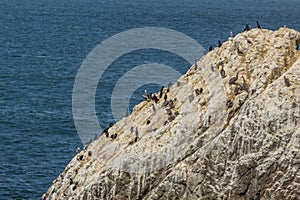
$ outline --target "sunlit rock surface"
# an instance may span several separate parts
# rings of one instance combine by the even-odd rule
[[[165,87],[159,102],[145,101],[135,106],[133,113],[115,124],[109,131],[110,135],[117,133],[117,139],[106,138],[104,134],[92,143],[84,150],[76,155],[42,198],[47,199],[174,199],[294,199],[300,198],[300,122],[300,53],[295,49],[300,40],[300,32],[286,28],[282,28],[276,31],[257,29],[241,33],[223,43],[221,47],[209,52],[175,83],[170,88],[169,93]],[[163,98],[167,92],[167,104]]]

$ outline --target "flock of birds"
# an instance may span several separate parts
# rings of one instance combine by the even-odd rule
[[[162,86],[158,95],[153,93],[148,94],[146,89],[143,95],[144,100],[149,101],[153,101],[157,104],[162,97],[164,101],[162,105],[163,107],[167,107],[166,112],[169,116],[167,121],[165,121],[164,126],[169,122],[173,121],[179,113],[176,110],[173,114],[172,109],[174,108],[174,104],[177,100],[176,98],[168,100],[168,93],[173,83],[169,83],[167,88]],[[239,94],[240,91],[245,91],[249,94],[249,87],[243,75],[242,78],[244,83],[238,83],[239,74],[242,70],[237,72],[235,76],[229,79],[229,85],[236,85],[234,92],[235,95]],[[117,137],[117,133],[109,134],[109,130],[115,123],[110,123],[108,127],[103,131],[101,135],[105,135],[107,138],[116,139]],[[136,127],[134,132],[134,127],[131,127],[131,133],[135,132],[135,137],[134,142],[136,142],[139,138],[138,128]],[[284,82],[287,87],[291,86],[290,80],[284,75]],[[220,72],[220,76],[225,79],[226,73],[222,65]],[[195,94],[198,95],[203,92],[203,88],[195,89]],[[251,30],[249,24],[246,24],[243,32]],[[229,109],[233,104],[229,99],[226,104]],[[222,42],[218,39],[218,47],[222,47]],[[258,21],[256,21],[257,28],[262,29]],[[192,94],[189,98],[190,102],[193,100],[194,96]],[[213,51],[213,46],[209,46],[209,51]],[[146,125],[150,125],[150,120],[147,120]],[[80,153],[80,148],[78,148],[76,153]],[[230,37],[234,36],[232,32],[230,32]],[[96,134],[95,134],[94,140],[98,139]],[[155,112],[155,107],[153,103],[152,107]],[[91,140],[87,144],[85,148],[86,150],[87,145],[93,141]],[[180,86],[180,82],[177,82],[177,86]],[[198,66],[195,62],[195,68]],[[125,115],[128,116],[128,110]],[[134,143],[132,141],[130,144]],[[252,91],[252,93],[254,92],[256,91]],[[297,48],[298,50],[298,45]]]

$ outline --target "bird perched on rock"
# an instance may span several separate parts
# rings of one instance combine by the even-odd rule
[[[78,153],[82,150],[78,147],[77,146],[76,153]]]
[[[139,135],[137,127],[136,126],[135,135],[135,141],[136,143],[139,137]]]
[[[167,98],[167,94],[164,95],[164,99],[166,102]]]
[[[232,31],[231,31],[229,35],[230,37],[234,37],[234,35]]]
[[[210,46],[209,48],[209,52],[213,50],[213,46]]]
[[[222,45],[222,43],[219,39],[218,41],[218,47],[221,47]]]
[[[261,27],[258,21],[256,21],[257,28],[261,29]]]
[[[244,30],[245,31],[249,31],[250,29],[250,28],[249,24],[246,24]]]
[[[229,84],[235,84],[238,79],[239,71],[238,71],[235,77],[230,78],[229,80]]]
[[[103,132],[108,139],[109,135],[108,129],[110,128],[106,128]]]
[[[227,77],[226,76],[223,66],[222,67],[220,73],[221,77],[223,78]]]
[[[285,76],[284,77],[284,81],[286,86],[288,87],[292,84],[290,84],[290,80]]]
[[[241,90],[242,89],[248,93],[249,92],[249,88],[244,78],[244,76],[242,76],[243,82],[240,86],[241,86]]]
[[[164,87],[163,85],[160,90],[159,98],[162,98]]]
[[[143,96],[144,100],[149,100],[149,95],[147,94],[147,90],[144,90],[144,92]]]

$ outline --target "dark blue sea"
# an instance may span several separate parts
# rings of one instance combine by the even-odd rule
[[[184,33],[198,42],[206,49],[211,45],[217,46],[217,40],[226,41],[231,30],[235,34],[242,31],[246,23],[255,28],[256,19],[262,27],[274,30],[285,25],[300,31],[300,0],[255,0],[251,1],[235,0],[187,0],[183,1],[175,0],[131,0],[125,1],[105,0],[1,0],[0,5],[0,199],[39,199],[65,167],[75,154],[76,148],[83,146],[75,128],[72,112],[72,94],[73,86],[77,72],[89,52],[104,40],[120,32],[135,28],[152,27],[159,27],[171,29]],[[113,121],[110,105],[111,90],[116,82],[129,68],[146,63],[156,62],[171,66],[183,73],[189,68],[189,63],[180,57],[166,51],[151,49],[144,49],[123,55],[112,63],[104,74],[99,83],[107,86],[97,89],[96,100],[97,117],[101,126],[106,127],[109,122]],[[139,87],[130,99],[130,108],[142,100],[141,93],[147,87],[153,90],[159,90],[158,84]]]

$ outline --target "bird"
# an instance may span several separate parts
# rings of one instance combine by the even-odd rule
[[[218,41],[218,47],[221,47],[222,45],[222,43],[219,39]]]
[[[149,125],[151,121],[149,120],[147,120],[146,125]]]
[[[110,128],[106,128],[103,132],[108,139],[109,135],[108,129]]]
[[[174,117],[176,116],[172,115],[168,117],[169,122],[171,122],[176,118]]]
[[[235,84],[238,79],[239,71],[238,71],[235,77],[230,78],[229,80],[229,84]]]
[[[213,46],[210,46],[209,48],[209,52],[213,50]]]
[[[78,153],[82,150],[78,147],[77,146],[76,153]]]
[[[284,81],[286,86],[288,87],[292,84],[290,84],[290,80],[285,76],[284,77]]]
[[[202,88],[198,89],[199,88],[195,89],[195,92],[196,96],[200,95],[202,93],[203,89]]]
[[[229,35],[230,37],[234,37],[232,30]]]
[[[198,67],[197,63],[197,60],[195,60],[195,65],[194,63],[195,67],[195,69],[196,71]]]
[[[144,92],[143,96],[144,100],[149,100],[149,95],[147,94],[147,90],[144,90]]]
[[[174,103],[172,99],[171,98],[168,102],[168,104],[171,109],[175,107]]]
[[[235,96],[239,94],[240,87],[238,85],[236,88],[235,86],[234,93]]]
[[[229,108],[233,107],[233,102],[231,100],[227,100],[226,104],[227,108]]]
[[[189,97],[189,102],[191,103],[194,99],[194,95],[192,93]]]
[[[160,90],[159,98],[162,98],[164,87],[163,85]]]
[[[246,24],[244,30],[245,31],[249,31],[250,29],[250,28],[249,24]]]
[[[138,128],[136,126],[135,135],[137,138],[138,136]]]
[[[257,28],[261,29],[261,27],[258,21],[256,21]]]
[[[129,115],[128,109],[126,109],[126,111],[125,116],[128,117]]]
[[[220,73],[221,77],[223,78],[227,77],[226,76],[223,66],[222,67]]]
[[[92,151],[88,151],[88,156],[91,156],[92,155]]]
[[[135,135],[135,141],[136,143],[139,137],[139,135],[137,127],[136,126]]]
[[[158,103],[159,100],[155,94],[151,94],[151,99],[155,101],[155,103]]]
[[[164,99],[166,102],[167,98],[167,94],[164,95]]]
[[[166,113],[169,115],[172,115],[172,113],[171,109],[166,109]]]
[[[155,104],[152,104],[152,108],[155,113],[156,109],[154,105]]]
[[[241,88],[248,93],[249,92],[249,88],[244,78],[244,76],[242,76],[243,82],[241,85]]]

